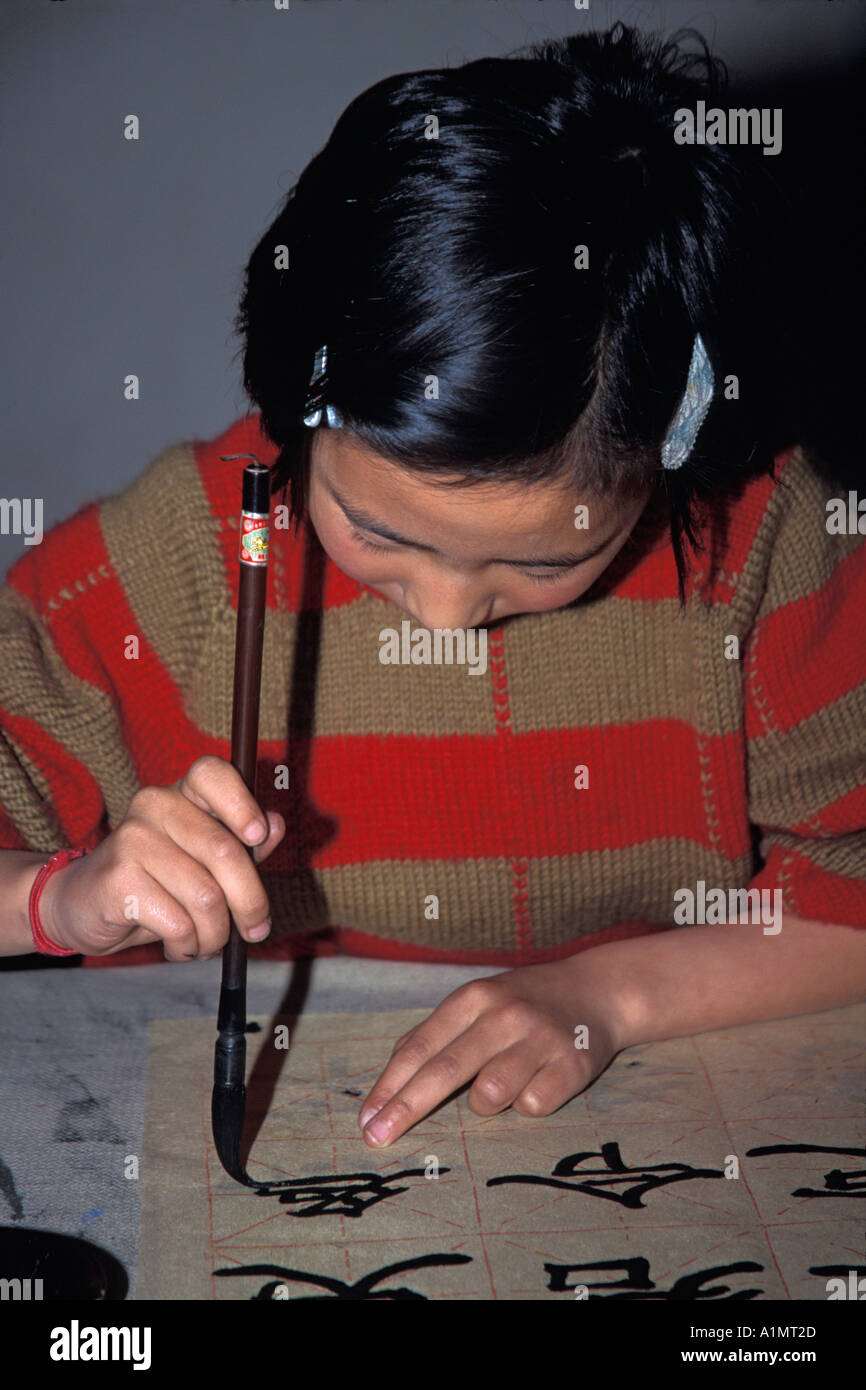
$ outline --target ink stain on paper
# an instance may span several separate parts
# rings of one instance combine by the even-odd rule
[[[53,1135],[54,1140],[61,1143],[78,1142],[102,1142],[119,1145],[125,1142],[122,1134],[110,1114],[110,1102],[93,1097],[78,1077],[72,1076],[72,1080],[85,1092],[85,1098],[64,1102]]]

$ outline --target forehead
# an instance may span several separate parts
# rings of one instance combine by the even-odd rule
[[[454,482],[459,463],[452,472],[434,473],[414,470],[379,456],[345,431],[319,430],[313,440],[311,459],[314,469],[321,470],[347,502],[372,508],[396,507],[400,510],[447,516],[459,511],[462,520],[470,509],[476,519],[487,519],[490,525],[522,521],[524,527],[541,524],[562,524],[565,517],[571,526],[576,504],[585,504],[590,510],[591,528],[611,518],[617,511],[616,499],[594,494],[567,481],[546,479],[534,484],[523,480],[511,482],[501,477],[480,481]]]

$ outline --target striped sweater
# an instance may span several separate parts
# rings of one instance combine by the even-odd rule
[[[752,478],[712,506],[701,525],[704,553],[691,554],[687,607],[678,605],[674,555],[664,519],[651,504],[625,547],[587,593],[566,608],[516,616],[489,630],[484,674],[458,664],[382,664],[380,634],[406,618],[397,607],[332,564],[310,528],[273,527],[263,665],[258,800],[286,816],[287,836],[261,870],[273,909],[273,936],[252,957],[334,953],[513,966],[561,958],[593,944],[673,927],[680,890],[780,889],[783,913],[866,927],[866,545],[860,535],[828,532],[826,503],[833,493],[796,448],[777,460],[776,477]],[[0,847],[51,851],[64,845],[95,845],[120,822],[137,787],[175,782],[205,752],[229,759],[241,464],[220,462],[219,454],[251,452],[271,463],[277,453],[251,414],[214,439],[169,446],[120,494],[86,505],[17,560],[0,595]],[[156,944],[85,963],[109,966],[163,958]]]

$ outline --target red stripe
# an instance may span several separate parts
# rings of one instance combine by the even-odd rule
[[[751,842],[743,810],[743,752],[738,734],[705,740],[706,773],[700,761],[694,731],[674,719],[640,725],[527,732],[504,739],[494,734],[420,739],[412,736],[321,736],[311,743],[292,740],[292,766],[308,766],[308,792],[298,806],[299,837],[274,851],[274,868],[296,868],[309,862],[321,868],[379,859],[526,858],[619,848],[670,835],[710,846],[701,780],[708,775],[716,795],[709,812],[718,819],[721,851],[732,858],[748,852]],[[264,807],[280,810],[291,823],[294,813],[284,792],[273,792],[273,763],[282,760],[271,745],[263,746],[258,796]],[[580,763],[589,766],[589,789],[574,790],[574,767]],[[667,770],[664,783],[655,784],[653,768]],[[680,789],[679,797],[670,796],[672,782]]]
[[[866,929],[866,882],[837,875],[818,867],[802,854],[784,850],[775,844],[770,850],[766,863],[748,886],[762,889],[789,886],[785,897],[795,903],[796,915],[806,920],[857,927]],[[781,925],[784,932],[784,912]]]
[[[31,849],[7,814],[0,808],[0,848],[7,850],[22,850],[27,851]]]
[[[841,834],[862,833],[866,828],[866,773],[864,773],[864,783],[822,808],[817,815],[790,827],[792,833],[806,837],[814,835],[816,822],[819,822],[821,831],[825,834]]]
[[[94,849],[105,833],[105,808],[99,787],[84,766],[31,719],[2,711],[2,724],[18,745],[26,749],[29,757],[39,766],[48,781],[53,804],[63,833],[73,847],[84,846]],[[4,826],[0,831],[0,842],[4,849],[30,846],[9,844]]]
[[[747,656],[746,730],[750,738],[788,729],[861,686],[866,675],[866,627],[862,615],[862,600],[866,598],[866,545],[861,545],[840,562],[822,588],[774,612],[762,622]],[[851,602],[851,594],[859,594],[861,602]],[[762,713],[759,704],[768,702]]]
[[[88,503],[69,518],[52,526],[38,548],[38,558],[27,551],[17,558],[9,570],[7,579],[9,584],[29,600],[38,613],[43,613],[50,598],[61,598],[61,591],[65,589],[68,595],[58,613],[71,601],[72,607],[88,594],[98,593],[105,580],[99,576],[93,585],[87,579],[108,561],[97,520],[97,503]],[[46,610],[45,616],[48,623],[57,620],[53,610]]]

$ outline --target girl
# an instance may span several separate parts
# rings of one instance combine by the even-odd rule
[[[518,56],[386,79],[352,102],[251,256],[240,313],[246,391],[259,409],[216,438],[168,448],[126,491],[81,511],[15,564],[3,593],[0,770],[3,951],[83,954],[86,965],[213,957],[228,939],[229,913],[262,954],[331,953],[504,965],[504,973],[463,986],[400,1042],[358,1115],[367,1142],[387,1145],[465,1082],[476,1113],[551,1114],[631,1044],[842,1005],[862,997],[866,970],[866,666],[861,619],[866,552],[855,528],[831,527],[833,491],[800,447],[779,448],[766,372],[774,305],[758,300],[773,251],[756,238],[768,206],[752,149],[675,139],[698,100],[720,105],[720,73],[709,58],[616,25],[610,32],[537,45]],[[258,803],[228,762],[240,465],[224,456],[248,452],[271,464],[276,502],[264,662]],[[267,870],[267,891],[243,844]]]

